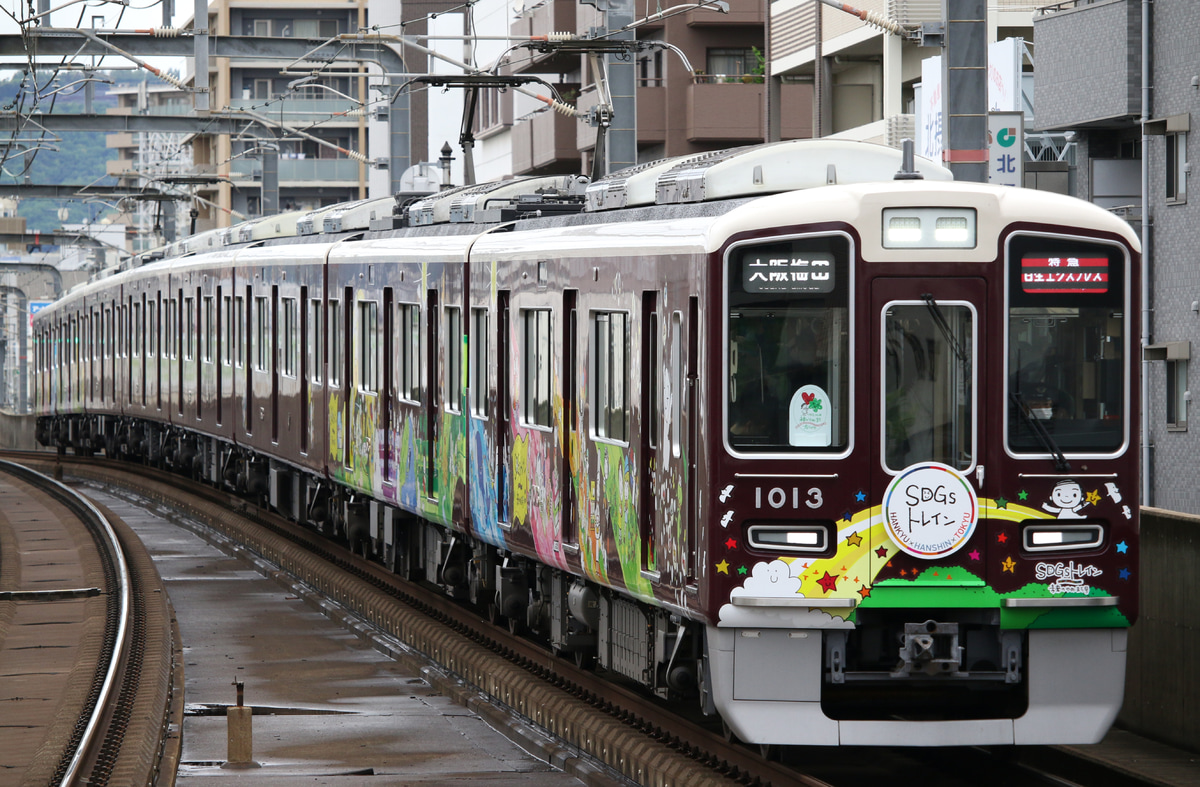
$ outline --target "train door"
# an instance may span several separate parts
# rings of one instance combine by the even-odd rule
[[[437,473],[436,468],[438,429],[440,419],[440,377],[439,362],[440,350],[439,331],[440,315],[438,291],[430,288],[427,293],[427,333],[428,337],[427,356],[427,385],[426,418],[427,439],[426,462],[426,498],[438,499]]]
[[[954,563],[979,566],[978,581],[964,574],[955,584],[982,584],[986,547],[977,501],[985,496],[986,464],[982,459],[988,438],[980,428],[980,404],[988,388],[986,343],[980,340],[986,321],[986,282],[980,278],[877,278],[872,282],[870,314],[872,352],[868,373],[871,408],[872,489],[866,490],[869,500],[882,500],[886,534],[872,548],[872,561],[881,564],[895,556],[896,546],[920,560],[937,561],[963,550]]]

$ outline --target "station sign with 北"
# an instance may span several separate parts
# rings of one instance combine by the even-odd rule
[[[1024,185],[1024,168],[1023,164],[1024,146],[1024,114],[1019,111],[989,112],[988,121],[989,182],[994,185],[1003,185],[1020,187]]]

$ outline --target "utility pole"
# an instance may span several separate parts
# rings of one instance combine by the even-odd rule
[[[942,0],[942,10],[945,27],[942,63],[943,102],[942,109],[945,126],[943,161],[953,173],[956,180],[987,183],[989,157],[987,140],[988,100],[987,71],[988,67],[987,24],[987,0]]]

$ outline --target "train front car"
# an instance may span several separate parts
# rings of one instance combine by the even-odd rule
[[[717,229],[729,237],[714,260],[712,287],[724,295],[710,325],[720,435],[714,444],[706,565],[717,622],[707,628],[708,658],[714,704],[739,739],[763,744],[930,745],[1095,742],[1108,730],[1123,700],[1126,634],[1137,613],[1138,495],[1138,241],[1126,223],[1084,202],[1035,191],[954,183],[894,182],[813,189],[765,198],[726,215]]]

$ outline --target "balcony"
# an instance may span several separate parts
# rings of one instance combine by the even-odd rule
[[[543,36],[555,32],[576,32],[576,8],[578,4],[572,0],[544,0],[539,3],[526,8],[518,18],[510,24],[510,34],[515,37]],[[578,53],[569,54],[558,53],[554,54],[534,54],[532,60],[526,61],[520,57],[521,65],[514,69],[515,73],[528,73],[569,72],[578,68],[580,61]]]
[[[322,185],[333,186],[348,186],[357,185],[359,181],[359,163],[350,158],[312,159],[282,159],[278,160],[278,177],[281,185],[318,182]],[[241,158],[230,161],[230,176],[233,181],[261,180],[262,160]]]
[[[729,13],[719,13],[711,10],[695,11],[688,12],[684,17],[689,27],[723,27],[749,25],[764,26],[766,21],[765,8],[767,4],[754,0],[728,0],[729,6]]]
[[[1037,126],[1041,131],[1109,124],[1133,118],[1141,114],[1140,9],[1137,3],[1121,2],[1100,4],[1081,4],[1075,7],[1047,8],[1033,20],[1039,55],[1034,75],[1038,109]]]
[[[702,82],[690,86],[687,103],[687,139],[692,142],[735,144],[764,139],[765,84],[735,82]],[[781,87],[781,134],[783,138],[810,138],[812,131],[811,110],[811,86],[802,84],[786,84]]]
[[[310,99],[288,98],[272,100],[265,106],[267,99],[254,99],[242,98],[229,100],[229,110],[251,110],[276,120],[291,124],[323,122],[323,126],[350,124],[357,125],[362,109],[355,103],[342,99]]]
[[[576,119],[547,110],[536,113],[528,119],[517,122],[513,127],[512,144],[513,172],[519,175],[545,172],[551,174],[578,172],[582,163],[576,143],[578,126],[585,125]]]

